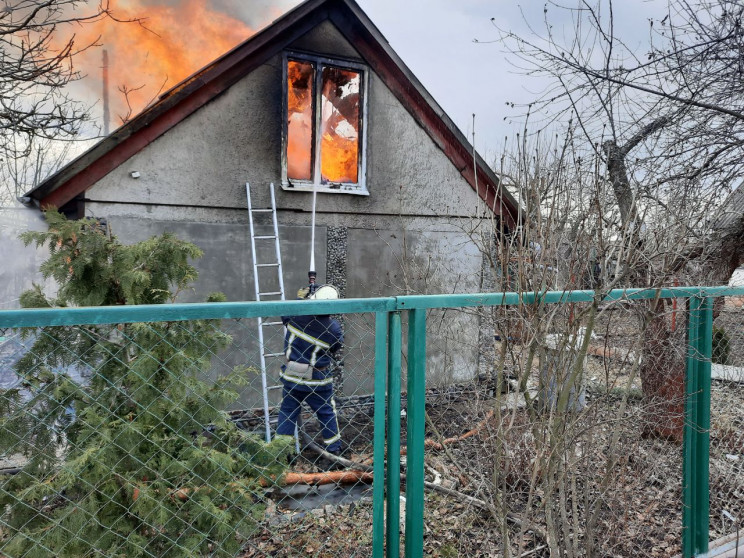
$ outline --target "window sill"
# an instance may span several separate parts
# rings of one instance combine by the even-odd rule
[[[306,182],[296,182],[292,183],[288,182],[282,182],[281,186],[283,190],[287,191],[302,192],[313,192],[313,190],[319,193],[355,195],[360,196],[370,196],[369,192],[364,188],[351,187],[342,185],[334,186],[323,185],[313,186],[314,185]]]

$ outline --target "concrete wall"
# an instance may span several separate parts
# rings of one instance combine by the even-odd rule
[[[202,247],[206,256],[196,264],[201,274],[194,293],[185,293],[185,300],[202,300],[209,291],[221,290],[232,300],[254,300],[245,183],[252,183],[255,206],[268,205],[268,183],[281,184],[282,57],[276,56],[106,176],[87,192],[86,214],[107,219],[116,235],[125,242],[133,242],[167,230]],[[366,183],[370,195],[319,194],[317,207],[316,266],[321,283],[329,277],[342,286],[348,298],[411,293],[474,292],[480,290],[481,255],[466,233],[480,201],[459,172],[374,73],[368,72],[367,170]],[[472,377],[477,368],[478,322],[472,316],[450,310],[446,320],[432,320],[428,349],[431,381],[452,381]],[[311,193],[277,190],[285,284],[289,294],[305,284],[309,261]],[[347,352],[344,388],[347,392],[370,391],[374,324],[371,316],[346,317]],[[325,22],[292,45],[291,49],[356,58],[360,56],[331,23]],[[240,351],[244,360],[254,354],[255,336],[246,329]],[[130,178],[131,171],[139,171],[140,179]],[[234,355],[227,362],[240,360]]]
[[[41,213],[34,209],[27,208],[19,205],[12,207],[0,207],[0,309],[14,309],[20,307],[19,297],[22,292],[32,287],[33,283],[44,284],[43,278],[39,270],[39,266],[48,256],[48,251],[44,248],[35,249],[34,245],[26,247],[18,237],[24,231],[40,231],[46,229],[45,221]],[[53,284],[47,284],[47,290],[52,294],[56,289]]]

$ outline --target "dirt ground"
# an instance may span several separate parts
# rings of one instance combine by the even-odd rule
[[[562,470],[564,493],[547,496],[533,436],[540,433],[526,408],[503,410],[500,423],[495,417],[483,421],[496,402],[486,384],[474,384],[430,391],[427,401],[427,439],[458,437],[480,424],[478,433],[447,446],[447,452],[429,448],[426,455],[426,480],[490,503],[495,512],[473,505],[465,498],[427,491],[425,497],[424,555],[429,556],[502,557],[505,533],[515,555],[549,557],[547,507],[552,508],[556,544],[573,549],[576,556],[585,555],[589,536],[593,540],[595,556],[610,557],[642,556],[667,557],[681,552],[682,518],[682,448],[673,442],[641,437],[642,400],[632,389],[624,413],[618,414],[624,397],[619,389],[608,390],[601,382],[602,359],[592,359],[586,370],[597,368],[588,388],[586,411],[575,416],[569,444],[570,471]],[[371,552],[372,506],[369,494],[356,502],[323,506],[311,511],[296,511],[276,503],[270,505],[265,528],[249,543],[244,556],[369,556]],[[714,382],[712,396],[710,479],[711,483],[711,541],[736,529],[732,518],[744,517],[744,385]],[[344,433],[352,442],[348,458],[361,461],[371,455],[372,423],[370,406],[342,411]],[[308,452],[293,468],[308,471],[316,470]],[[502,528],[505,512],[531,526],[521,529],[511,520]],[[608,470],[608,449],[615,435],[616,459]],[[405,441],[405,415],[401,424]],[[494,442],[501,437],[506,441],[500,445]]]
[[[425,462],[426,481],[451,491],[447,494],[427,489],[425,496],[424,525],[424,556],[500,557],[508,543],[512,556],[550,557],[550,546],[567,550],[565,556],[586,556],[590,550],[595,557],[671,557],[681,552],[683,459],[680,443],[641,435],[648,416],[639,375],[632,370],[639,330],[637,316],[629,309],[603,314],[597,323],[594,356],[588,357],[584,369],[587,408],[556,422],[524,405],[524,398],[513,394],[496,394],[492,383],[482,381],[457,385],[428,387],[426,438],[431,441],[457,438],[442,449],[427,447]],[[244,557],[285,556],[370,556],[372,547],[372,504],[369,491],[356,501],[324,504],[312,510],[297,510],[273,501],[268,505],[265,527],[248,543]],[[744,522],[744,384],[714,380],[711,394],[710,467],[710,541],[737,531]],[[373,423],[371,399],[340,410],[342,432],[350,446],[347,458],[362,462],[372,456]],[[744,319],[740,308],[722,308],[713,325],[726,329],[730,342],[731,365],[744,366]],[[318,471],[312,452],[304,452],[291,468],[307,472]],[[406,420],[405,398],[402,403],[401,438],[405,446]],[[529,379],[528,394],[534,398],[538,392],[534,380]],[[509,364],[518,369],[523,354],[517,354]],[[307,428],[312,431],[314,422],[310,416]],[[683,328],[684,315],[677,320]]]

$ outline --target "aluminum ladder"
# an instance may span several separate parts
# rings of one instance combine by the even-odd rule
[[[274,183],[270,183],[271,208],[254,208],[252,203],[250,183],[246,183],[246,187],[254,276],[255,301],[261,301],[263,297],[270,296],[274,297],[279,296],[279,300],[285,300],[285,295],[277,219]],[[268,386],[267,377],[267,358],[271,359],[285,356],[283,352],[275,353],[267,353],[265,342],[264,327],[275,328],[283,325],[281,321],[268,321],[258,316],[258,334],[265,427],[265,435],[267,443],[271,441],[269,410],[268,391],[282,386]],[[278,290],[262,292],[259,285],[259,272],[260,268],[275,268],[277,273],[277,282]],[[274,242],[276,260],[259,264],[256,245],[256,241],[270,241]],[[257,235],[254,219],[255,215],[261,213],[272,213],[273,234],[267,235]],[[270,300],[277,300],[275,297]]]

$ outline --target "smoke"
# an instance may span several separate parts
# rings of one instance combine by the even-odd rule
[[[231,0],[111,0],[110,5],[113,19],[107,18],[83,25],[76,29],[75,41],[77,45],[98,44],[101,48],[90,48],[80,54],[75,61],[76,68],[86,76],[70,89],[74,97],[94,106],[93,113],[97,119],[102,117],[102,47],[109,53],[109,89],[111,124],[112,130],[135,116],[166,91],[204,66],[247,39],[258,29],[269,23],[297,2],[293,0],[262,0],[250,2]]]
[[[212,0],[214,9],[238,18],[251,28],[259,29],[270,23],[292,8],[299,4],[301,0],[254,0],[250,1],[240,0]]]

